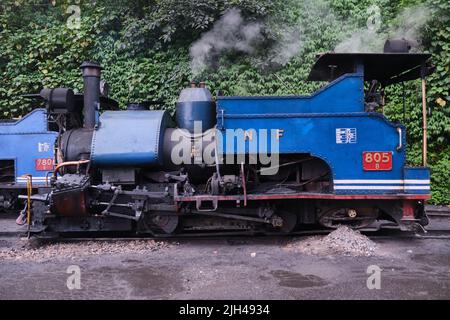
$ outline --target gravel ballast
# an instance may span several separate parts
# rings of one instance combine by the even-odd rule
[[[91,256],[110,254],[110,255],[123,254],[146,254],[156,251],[170,248],[174,243],[149,239],[141,240],[96,241],[59,242],[53,243],[47,243],[36,246],[32,245],[28,242],[20,246],[10,247],[0,247],[0,260],[6,260],[45,261],[55,259],[79,259]],[[326,236],[314,236],[303,239],[296,239],[289,242],[284,248],[286,250],[312,255],[323,255],[368,256],[377,256],[382,255],[381,251],[375,243],[366,236],[346,226],[341,226]]]
[[[379,254],[377,244],[375,243],[366,236],[346,226],[341,226],[326,236],[314,236],[304,239],[291,241],[286,245],[286,249],[311,255],[337,255],[360,256],[373,256]]]
[[[49,243],[36,246],[32,246],[28,243],[20,247],[6,248],[0,248],[0,260],[20,260],[43,261],[54,259],[74,259],[105,254],[128,254],[132,253],[139,254],[146,254],[155,251],[168,248],[173,245],[167,242],[151,240],[122,240],[118,241],[92,241]]]

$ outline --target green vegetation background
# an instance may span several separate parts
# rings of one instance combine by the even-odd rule
[[[421,31],[424,51],[432,53],[436,72],[428,78],[429,134],[429,162],[432,172],[432,204],[450,204],[450,135],[449,76],[450,2],[446,0],[409,1],[405,0],[323,0],[316,3],[332,10],[337,18],[347,21],[346,25],[337,25],[333,19],[319,19],[308,14],[296,0],[132,0],[128,1],[112,0],[83,1],[77,0],[2,0],[0,10],[0,118],[18,117],[27,113],[34,105],[19,96],[25,93],[35,93],[44,87],[67,86],[79,91],[83,88],[78,65],[84,60],[97,60],[105,67],[104,78],[110,85],[111,97],[119,101],[122,106],[131,101],[162,100],[167,109],[173,109],[178,92],[192,79],[189,63],[189,47],[204,32],[210,29],[227,8],[239,8],[245,18],[251,21],[268,21],[268,32],[270,37],[270,20],[289,25],[301,24],[305,37],[301,51],[287,65],[276,68],[266,68],[255,63],[252,57],[230,53],[222,56],[218,68],[203,73],[198,79],[206,80],[212,91],[221,90],[227,95],[267,95],[308,94],[317,89],[317,84],[305,82],[316,53],[329,51],[354,30],[366,26],[368,6],[375,4],[381,8],[382,28],[391,23],[402,9],[420,3],[425,3],[432,8],[431,17]],[[408,162],[412,165],[421,165],[421,114],[420,81],[406,84],[406,118],[402,118],[402,86],[394,86],[388,89],[386,114],[391,120],[403,122],[407,126]],[[81,9],[81,28],[69,29],[66,22],[74,15],[67,7],[77,3]]]

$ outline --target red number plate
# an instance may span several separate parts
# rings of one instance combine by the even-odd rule
[[[363,169],[367,171],[383,171],[392,170],[392,152],[363,152]]]
[[[35,160],[35,170],[38,171],[52,171],[54,168],[53,159],[51,158],[40,158]]]

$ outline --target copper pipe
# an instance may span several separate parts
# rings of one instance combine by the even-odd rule
[[[49,178],[48,178],[50,174],[53,174],[53,171],[50,171],[46,172],[45,180],[47,188],[49,185]]]
[[[60,168],[67,166],[78,166],[82,164],[86,164],[90,162],[90,160],[81,160],[79,161],[71,161],[65,162],[58,164],[53,172],[53,176],[55,179]]]
[[[422,156],[422,164],[423,166],[427,166],[427,117],[426,96],[426,86],[425,77],[422,77],[422,107],[423,127],[423,135]]]

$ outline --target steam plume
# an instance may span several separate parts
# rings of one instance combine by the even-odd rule
[[[229,9],[213,27],[210,31],[206,32],[201,38],[192,45],[190,49],[191,63],[191,69],[194,74],[198,74],[220,57],[220,53],[235,51],[249,54],[253,53],[258,43],[263,40],[262,31],[262,24],[255,22],[246,23],[241,16],[240,10],[236,9]]]
[[[428,20],[431,15],[430,9],[424,5],[413,6],[405,9],[397,15],[392,25],[383,25],[383,10],[376,6],[369,7],[367,11],[368,21],[373,18],[374,10],[378,12],[376,28],[371,28],[369,24],[361,28],[356,28],[356,20],[339,18],[325,0],[306,0],[302,1],[286,0],[288,8],[294,8],[300,16],[294,21],[284,22],[278,17],[273,16],[259,21],[245,21],[239,9],[230,9],[216,22],[211,30],[203,34],[200,39],[193,43],[190,49],[191,60],[190,64],[193,75],[196,76],[208,68],[217,66],[220,57],[224,54],[234,52],[240,53],[247,56],[253,65],[265,69],[285,65],[305,48],[318,41],[322,41],[324,51],[334,48],[334,52],[382,52],[385,41],[389,38],[404,38],[418,44],[420,30]],[[350,30],[349,35],[343,40],[320,32],[337,28],[344,30]],[[314,26],[317,21],[322,21],[323,27],[318,30]]]
[[[382,52],[384,43],[389,38],[404,38],[416,44],[420,43],[419,34],[420,29],[425,25],[431,15],[430,9],[424,5],[418,5],[416,6],[406,8],[399,13],[395,20],[395,25],[391,25],[387,27],[387,30],[380,32],[367,28],[361,28],[354,31],[351,35],[336,46],[334,50],[336,52],[358,52],[362,53],[373,52]]]

